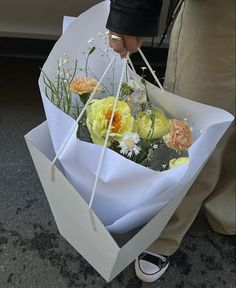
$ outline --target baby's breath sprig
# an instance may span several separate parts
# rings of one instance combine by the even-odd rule
[[[51,101],[60,109],[66,113],[66,114],[70,114],[73,107],[72,94],[70,89],[70,85],[74,78],[76,74],[78,67],[78,62],[79,61],[75,60],[74,67],[69,69],[65,69],[65,65],[68,64],[68,57],[65,53],[64,58],[60,58],[58,61],[57,69],[57,73],[55,81],[50,80],[50,79],[43,70],[41,70],[43,77],[42,76],[45,86],[45,93],[47,97]]]

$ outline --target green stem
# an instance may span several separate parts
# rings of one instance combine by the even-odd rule
[[[75,65],[74,69],[73,74],[70,81],[68,82],[71,83],[72,82],[75,76],[77,69],[78,64],[78,60],[75,61]]]

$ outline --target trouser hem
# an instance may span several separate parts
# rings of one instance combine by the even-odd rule
[[[223,229],[222,227],[214,225],[213,228],[211,225],[212,230],[217,233],[219,234],[232,236],[235,235],[236,235],[236,229]]]
[[[168,247],[170,248],[165,247],[161,245],[158,245],[160,246],[153,248],[154,247],[149,247],[145,250],[147,251],[155,254],[160,254],[166,256],[171,256],[176,252],[179,247],[175,248],[171,247],[173,248]]]

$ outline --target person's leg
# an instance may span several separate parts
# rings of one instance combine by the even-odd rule
[[[235,21],[235,5],[234,0],[206,0],[202,1],[196,0],[185,0],[181,10],[175,22],[172,32],[164,88],[169,91],[192,100],[219,107],[234,113],[235,77],[234,69],[235,37],[234,25]],[[160,277],[166,270],[169,264],[169,259],[165,257],[173,254],[178,248],[182,239],[193,222],[204,202],[208,198],[206,205],[208,220],[216,231],[221,232],[233,233],[233,222],[235,218],[235,212],[233,208],[234,199],[231,187],[234,175],[233,167],[230,173],[222,173],[222,162],[229,163],[233,157],[227,148],[231,145],[228,136],[224,136],[202,171],[158,239],[146,250],[153,255],[143,253],[135,262],[136,275],[143,281],[152,282]],[[231,201],[231,212],[228,206]]]
[[[235,9],[233,0],[226,1],[220,0],[208,0],[204,1],[186,0],[177,19],[173,28],[172,33],[165,81],[164,86],[166,90],[193,100],[211,105],[220,107],[234,113],[235,78],[234,69],[235,38],[234,33]],[[232,161],[232,156],[228,149],[224,154],[224,146],[228,147],[233,144],[227,144],[229,138],[226,136],[222,140],[195,182],[156,242],[149,247],[148,251],[165,255],[171,255],[177,250],[183,237],[193,222],[205,199],[209,196],[206,206],[209,223],[213,225],[213,229],[219,232],[224,230],[233,231],[233,222],[235,218],[235,212],[232,207],[230,213],[226,203],[234,204],[233,191],[229,186],[232,185],[235,171],[232,167],[231,173],[221,173],[221,168],[222,160],[226,163]],[[217,185],[217,190],[216,195],[214,189]],[[225,180],[222,179],[226,176]]]
[[[235,169],[235,162],[229,162],[234,161],[235,155],[235,143],[232,147],[232,134],[235,134],[235,126],[231,126],[224,138],[222,138],[213,154],[199,175],[196,181],[187,194],[158,239],[147,249],[146,253],[142,253],[135,262],[136,275],[143,281],[148,282],[152,282],[160,278],[165,272],[169,265],[170,257],[179,247],[182,239],[197,215],[205,199],[207,198],[205,204],[207,211],[207,216],[210,224],[215,231],[220,233],[232,235],[235,234],[235,184],[235,179],[234,175]],[[225,152],[228,157],[222,157]],[[220,176],[220,182],[218,180]]]
[[[235,234],[235,201],[235,190],[233,190],[233,181],[235,184],[234,172],[236,171],[232,169],[228,174],[226,170],[222,170],[222,159],[228,161],[233,160],[233,156],[230,152],[224,159],[224,154],[227,150],[230,144],[229,139],[233,131],[235,132],[234,126],[232,126],[225,136],[222,138],[214,152],[183,200],[159,237],[147,250],[151,252],[169,256],[173,254],[178,249],[183,238],[195,219],[205,199],[207,199],[206,206],[208,212],[209,222],[214,230],[218,232],[226,232],[223,234]],[[229,166],[233,169],[233,163]],[[220,185],[220,183],[224,183],[224,185]]]
[[[236,206],[236,176],[235,178],[236,154],[235,152],[236,144],[235,126],[233,126],[228,133],[228,141],[223,152],[227,157],[222,158],[222,166],[220,178],[215,188],[213,193],[207,198],[204,204],[206,215],[209,223],[213,230],[216,232],[227,235],[236,235],[236,216],[235,212]]]

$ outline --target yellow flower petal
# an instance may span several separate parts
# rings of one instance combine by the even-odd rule
[[[169,128],[170,124],[169,120],[166,118],[164,112],[160,109],[155,109],[151,111],[154,112],[153,119],[144,111],[145,112],[139,112],[137,116],[137,119],[136,124],[138,133],[142,139],[158,139],[169,132]]]
[[[189,158],[187,157],[181,157],[179,158],[175,158],[170,160],[169,163],[169,168],[173,168],[183,164],[185,164],[189,163]]]
[[[89,130],[92,139],[94,143],[102,145],[104,142],[111,117],[115,99],[113,96],[102,99],[97,99],[92,102],[89,106],[87,110],[87,126]],[[118,100],[111,128],[110,137],[112,137],[116,140],[122,137],[123,134],[127,132],[132,132],[134,123],[134,119],[131,114],[130,108],[126,102]],[[111,145],[111,140],[108,145]]]

